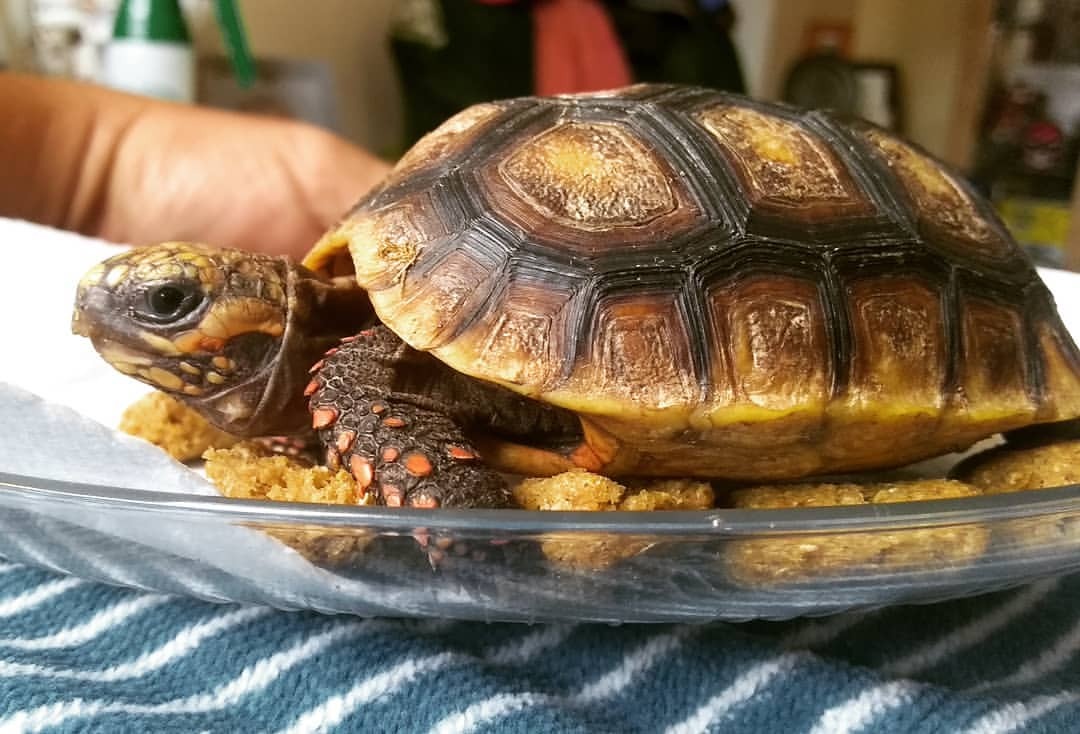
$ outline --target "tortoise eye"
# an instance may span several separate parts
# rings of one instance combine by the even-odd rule
[[[202,290],[192,284],[172,282],[156,285],[146,289],[134,305],[134,310],[139,317],[157,323],[168,323],[177,321],[195,310],[203,300]]]

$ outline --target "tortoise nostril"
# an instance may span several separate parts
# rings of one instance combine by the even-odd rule
[[[80,287],[77,293],[71,323],[72,332],[80,336],[93,337],[97,332],[101,319],[112,311],[112,297],[101,288],[90,286],[88,287]]]
[[[82,310],[76,306],[72,317],[71,326],[72,333],[79,336],[88,337],[92,337],[92,327],[88,320],[82,317]]]

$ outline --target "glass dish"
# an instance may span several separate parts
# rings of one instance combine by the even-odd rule
[[[1080,486],[962,499],[832,508],[633,513],[547,513],[512,510],[482,511],[420,510],[290,504],[193,496],[72,483],[0,473],[0,556],[105,582],[226,601],[355,614],[515,621],[692,622],[715,620],[780,619],[901,603],[929,602],[989,591],[1080,569]]]

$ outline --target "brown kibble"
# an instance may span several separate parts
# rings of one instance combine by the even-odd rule
[[[1080,482],[1080,440],[1060,440],[1044,445],[1018,447],[1008,443],[971,456],[955,468],[956,478],[973,484],[988,494],[1019,492],[1067,486]],[[1013,519],[999,524],[995,528],[996,538],[1004,545],[1032,548],[1060,548],[1064,543],[1073,544],[1080,535],[1080,523],[1072,518],[1059,517],[1050,522],[1042,516]]]
[[[224,495],[231,498],[331,504],[362,504],[355,480],[344,470],[335,471],[323,466],[312,466],[285,455],[271,452],[259,445],[251,442],[243,442],[229,449],[210,449],[204,454],[207,475]]]
[[[844,483],[799,483],[775,485],[765,485],[735,490],[731,493],[731,500],[736,508],[755,509],[778,509],[873,504],[968,497],[983,494],[976,488],[958,481],[942,479],[927,479],[894,482]]]
[[[382,456],[384,462],[394,462],[400,457],[400,450],[396,447],[390,446],[383,449]]]
[[[660,479],[650,480],[632,485],[618,507],[619,511],[662,511],[710,509],[715,505],[716,499],[715,492],[708,482],[697,480]]]
[[[1080,482],[1080,441],[1072,440],[1025,448],[1015,448],[1007,444],[989,450],[965,460],[958,468],[957,479],[968,482],[991,494],[1066,486]]]
[[[513,488],[514,500],[524,509],[550,511],[621,511],[706,509],[714,507],[715,497],[712,487],[706,482],[695,481],[655,480],[628,488],[610,478],[576,468],[551,477],[526,479]],[[651,542],[639,539],[596,534],[569,539],[543,538],[541,545],[545,556],[554,563],[577,570],[599,570],[646,550]]]
[[[610,511],[615,510],[626,491],[625,487],[612,479],[582,470],[572,470],[552,477],[524,479],[512,490],[515,500],[523,509],[550,511]]]
[[[121,431],[148,441],[161,448],[179,461],[192,461],[198,459],[209,448],[227,448],[236,444],[240,439],[216,428],[194,410],[163,392],[154,391],[139,399],[125,410],[118,427]]]
[[[873,532],[859,532],[738,540],[727,544],[725,562],[730,577],[740,585],[765,586],[800,582],[823,577],[836,577],[863,572],[868,568],[919,568],[931,565],[936,567],[964,565],[971,562],[984,552],[989,542],[989,532],[986,528],[966,526]],[[901,482],[769,485],[736,490],[730,495],[736,508],[757,509],[845,506],[973,497],[982,494],[976,487],[942,478]]]
[[[330,504],[370,504],[374,499],[358,491],[356,482],[347,472],[319,466],[309,466],[287,456],[269,452],[255,443],[242,443],[230,449],[211,449],[205,453],[207,475],[223,495],[231,498]],[[329,567],[342,566],[354,561],[376,535],[369,530],[337,529],[331,532],[324,528],[267,528],[267,534],[293,548],[313,563]]]
[[[403,428],[406,424],[405,420],[399,417],[390,416],[382,420],[383,425],[393,428]]]

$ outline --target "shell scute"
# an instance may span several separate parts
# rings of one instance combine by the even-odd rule
[[[835,216],[870,215],[873,211],[873,205],[855,183],[845,164],[830,148],[826,141],[804,126],[775,115],[768,115],[745,105],[721,104],[706,106],[697,112],[694,117],[708,131],[741,182],[752,208],[764,208],[782,216],[807,219]]]
[[[675,209],[678,203],[662,167],[654,153],[618,124],[567,120],[521,146],[499,165],[500,173],[523,200],[546,217],[552,217],[569,226],[590,229],[643,224]]]
[[[994,221],[977,206],[966,186],[938,162],[909,144],[881,130],[874,128],[864,128],[859,133],[878,153],[898,178],[921,227],[927,234],[928,241],[949,247],[961,256],[980,255],[996,258],[1014,257],[1016,253],[1015,245]]]

